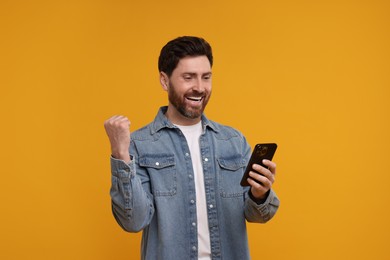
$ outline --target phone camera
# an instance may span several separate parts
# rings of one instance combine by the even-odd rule
[[[263,147],[259,147],[261,148],[257,150],[257,152],[259,156],[263,156],[267,154],[268,148],[269,147],[264,146]]]

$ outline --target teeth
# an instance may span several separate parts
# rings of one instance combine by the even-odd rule
[[[189,99],[195,101],[199,101],[203,98],[199,97],[186,97]]]

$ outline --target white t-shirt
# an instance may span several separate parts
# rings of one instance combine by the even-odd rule
[[[202,133],[202,121],[194,125],[189,126],[185,126],[175,125],[180,129],[184,135],[187,141],[190,151],[193,166],[195,186],[196,196],[197,220],[198,224],[197,228],[198,232],[198,259],[205,260],[211,259],[210,236],[209,231],[206,200],[205,189],[204,176],[200,151],[199,138]]]

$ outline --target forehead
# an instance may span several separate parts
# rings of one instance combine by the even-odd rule
[[[207,56],[199,56],[191,57],[193,56],[188,56],[179,60],[179,61],[174,71],[175,72],[176,71],[182,73],[188,72],[195,73],[206,73],[211,72],[211,66]]]

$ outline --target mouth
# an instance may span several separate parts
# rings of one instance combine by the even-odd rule
[[[203,100],[203,97],[187,97],[185,98],[191,101],[198,102],[199,102]]]

